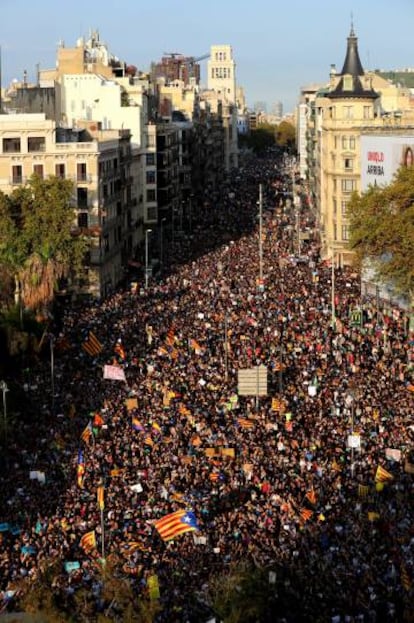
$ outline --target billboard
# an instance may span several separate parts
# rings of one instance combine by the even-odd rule
[[[361,192],[367,190],[370,185],[384,186],[390,184],[397,170],[402,166],[414,166],[413,158],[414,150],[414,135],[396,136],[387,136],[361,135],[360,151],[361,163]]]

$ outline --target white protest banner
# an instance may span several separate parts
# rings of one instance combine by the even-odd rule
[[[143,491],[143,488],[141,484],[139,483],[135,483],[137,484],[130,485],[130,489],[134,492],[139,493]]]
[[[125,373],[122,367],[111,365],[105,365],[104,367],[104,371],[103,378],[106,379],[113,380],[126,381],[125,374]]]
[[[390,448],[386,448],[385,453],[385,455],[387,459],[392,460],[399,462],[401,459],[401,450]]]
[[[348,439],[347,443],[349,448],[360,448],[360,435],[354,434],[352,434],[348,436]]]

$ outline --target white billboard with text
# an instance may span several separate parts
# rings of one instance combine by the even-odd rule
[[[414,135],[410,136],[387,136],[361,135],[360,153],[361,159],[361,192],[367,190],[369,186],[374,185],[381,186],[388,185],[392,180],[398,169],[402,166],[413,166],[414,142]]]

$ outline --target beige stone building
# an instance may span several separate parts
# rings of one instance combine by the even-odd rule
[[[306,113],[303,117],[306,124],[306,166],[302,161],[304,144],[301,149],[302,170],[312,196],[312,204],[316,209],[322,241],[322,256],[326,258],[334,257],[337,264],[349,264],[352,260],[352,255],[348,248],[348,223],[346,215],[348,203],[353,191],[361,191],[360,136],[372,133],[380,133],[397,135],[412,132],[414,121],[414,105],[408,89],[396,86],[373,72],[364,72],[358,53],[357,37],[351,27],[343,68],[339,74],[332,65],[329,83],[317,92],[307,104]]]
[[[7,194],[22,185],[34,174],[44,178],[52,175],[73,181],[73,204],[74,210],[73,233],[79,232],[88,237],[90,244],[89,254],[90,260],[80,281],[75,288],[75,292],[100,298],[116,286],[123,277],[126,263],[132,248],[133,232],[136,225],[132,220],[130,163],[131,159],[130,134],[129,130],[113,130],[99,131],[93,124],[74,130],[57,127],[54,121],[46,119],[45,114],[12,114],[0,116],[0,190]]]

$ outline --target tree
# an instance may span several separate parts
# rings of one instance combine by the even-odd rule
[[[245,145],[253,150],[256,155],[261,155],[265,153],[267,149],[275,145],[275,130],[274,126],[264,125],[264,124],[254,130],[251,130],[250,134],[243,136],[239,136],[240,146],[244,146]]]
[[[294,150],[295,146],[295,140],[296,134],[294,125],[287,121],[283,121],[276,127],[276,142],[278,146],[287,148],[289,151]]]
[[[348,206],[347,214],[349,221],[349,246],[355,253],[356,264],[360,267],[364,260],[369,260],[376,271],[378,278],[392,283],[396,290],[402,293],[407,294],[412,298],[414,294],[414,167],[402,167],[397,173],[390,185],[383,187],[372,186],[365,192],[360,195],[354,193]]]
[[[49,304],[53,299],[59,280],[80,269],[86,250],[86,240],[74,237],[71,232],[74,216],[72,204],[73,185],[70,181],[53,177],[44,180],[36,176],[32,176],[27,185],[17,189],[8,196],[0,194],[0,269],[9,279],[13,274],[16,285],[16,291],[25,306],[32,309],[39,309]]]

